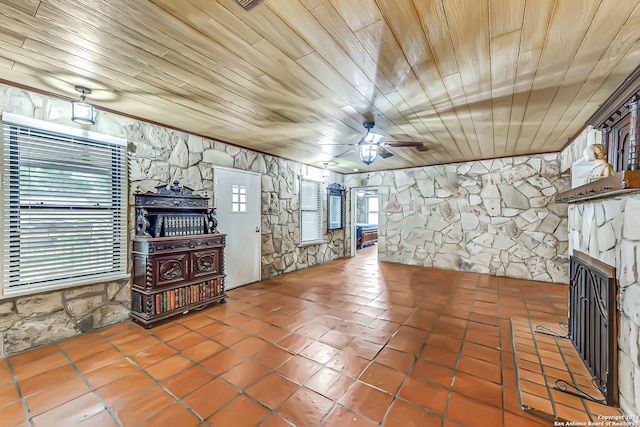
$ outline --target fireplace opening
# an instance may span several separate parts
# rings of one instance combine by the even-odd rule
[[[574,345],[592,376],[593,382],[602,393],[604,399],[600,399],[589,396],[581,396],[613,406],[618,406],[618,373],[617,352],[618,318],[616,306],[617,287],[615,269],[583,253],[574,250],[570,260],[570,276],[568,328],[568,337]]]

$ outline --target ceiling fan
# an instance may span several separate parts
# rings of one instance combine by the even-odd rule
[[[366,165],[372,164],[376,159],[378,155],[383,158],[393,157],[393,153],[385,149],[388,147],[400,148],[411,147],[415,148],[419,151],[425,151],[427,150],[422,141],[389,141],[381,142],[383,135],[377,134],[370,131],[374,127],[375,123],[374,121],[362,123],[367,131],[357,144],[335,144],[338,145],[345,145],[355,147],[334,157],[336,158],[341,157],[349,154],[358,151],[362,162]]]

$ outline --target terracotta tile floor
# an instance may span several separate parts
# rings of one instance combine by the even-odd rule
[[[356,258],[343,259],[230,291],[228,303],[194,312],[149,330],[127,322],[11,356],[0,360],[0,425],[7,426],[230,426],[442,426],[521,427],[553,425],[520,409],[509,317],[529,316],[555,323],[566,317],[566,286],[377,262],[375,246],[362,250]]]

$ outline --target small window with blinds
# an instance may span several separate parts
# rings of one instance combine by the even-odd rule
[[[322,210],[321,187],[321,182],[303,179],[301,178],[300,205],[301,244],[317,242],[322,241]]]
[[[2,218],[3,240],[3,276],[1,292],[5,295],[22,294],[124,277],[127,267],[127,189],[126,140],[5,113],[3,117],[3,195]]]

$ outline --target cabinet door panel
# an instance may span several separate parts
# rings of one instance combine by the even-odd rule
[[[194,279],[202,277],[215,275],[220,273],[220,248],[213,249],[191,252],[192,279]]]
[[[188,263],[189,259],[186,253],[177,253],[170,255],[153,257],[151,261],[154,275],[153,286],[158,287],[176,284],[183,282],[189,279],[189,268]]]

